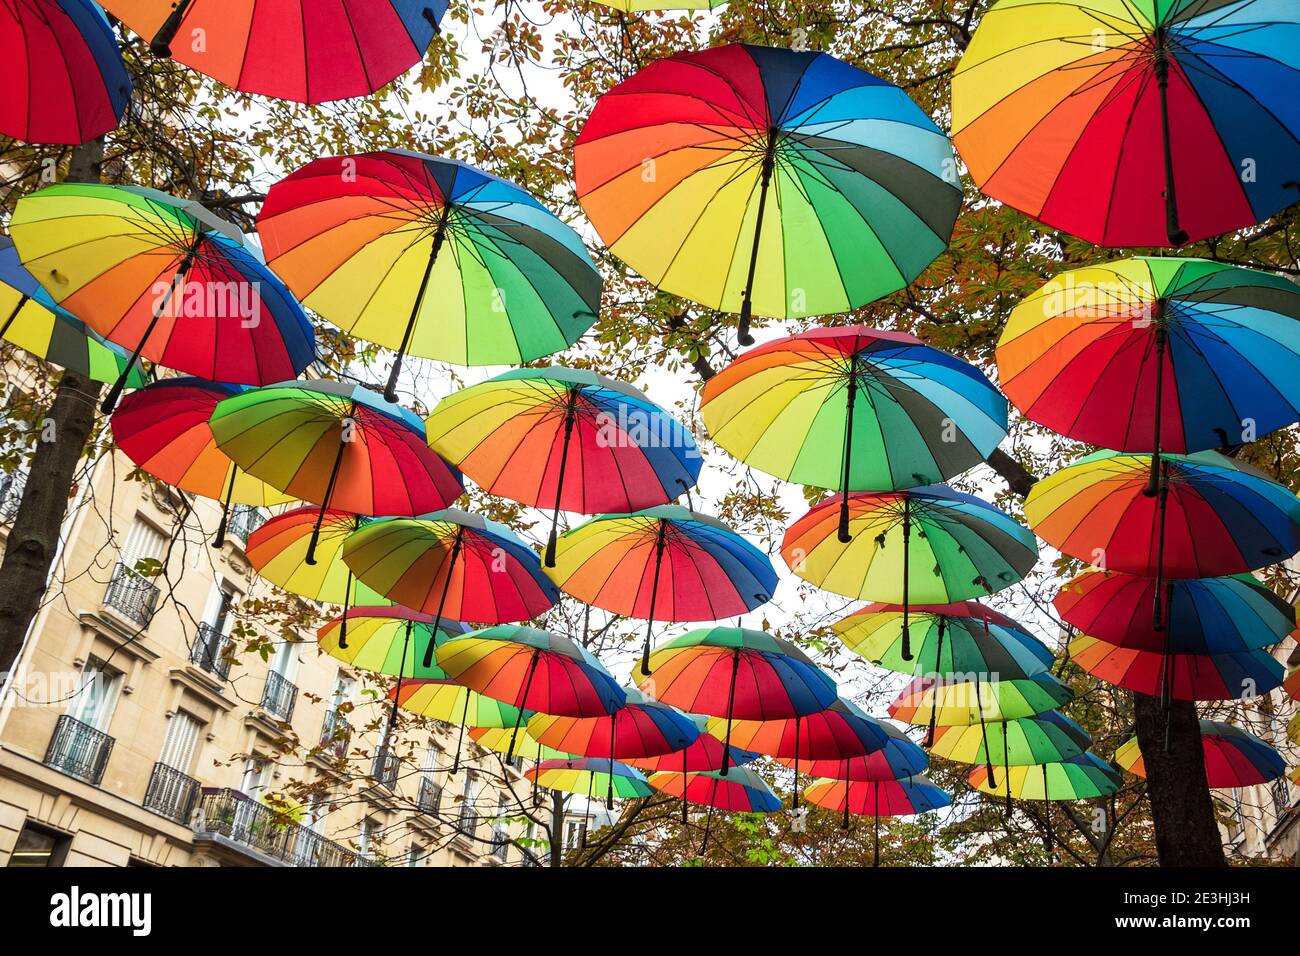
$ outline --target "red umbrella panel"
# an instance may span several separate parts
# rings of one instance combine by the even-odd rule
[[[1268,653],[1262,650],[1207,655],[1166,653],[1115,646],[1086,635],[1080,635],[1071,642],[1069,650],[1071,661],[1095,677],[1135,692],[1160,697],[1166,704],[1170,700],[1243,700],[1267,694],[1283,683],[1283,666]]]
[[[865,781],[891,780],[923,774],[928,768],[930,762],[925,750],[910,740],[901,730],[883,721],[878,721],[888,738],[884,746],[864,755],[839,759],[795,759],[777,756],[778,762],[808,776],[838,780]]]

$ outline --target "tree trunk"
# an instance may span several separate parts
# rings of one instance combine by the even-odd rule
[[[1158,699],[1142,694],[1133,694],[1138,741],[1144,762],[1160,865],[1168,867],[1217,867],[1226,865],[1220,832],[1215,819],[1213,804],[1206,782],[1202,744],[1195,704],[1189,701],[1173,701],[1166,712]]]
[[[0,675],[12,669],[31,622],[37,613],[46,590],[50,569],[55,556],[77,466],[94,426],[102,384],[71,372],[63,372],[28,470],[23,494],[11,528],[0,567]],[[98,182],[103,153],[103,140],[95,140],[76,148],[72,153],[67,181]]]
[[[552,820],[550,828],[550,847],[549,866],[554,867],[563,866],[564,846],[565,795],[559,791],[551,791],[552,809]]]

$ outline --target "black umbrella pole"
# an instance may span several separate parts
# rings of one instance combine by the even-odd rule
[[[431,631],[431,636],[423,656],[422,662],[424,669],[432,666],[437,640],[438,631],[444,617],[445,603],[447,599],[455,564],[459,557],[463,544],[463,527],[457,531],[453,544],[452,552],[447,565],[447,570],[442,591]]]
[[[1178,247],[1186,244],[1190,236],[1180,226],[1174,173],[1168,103],[1169,61],[1168,54],[1167,27],[1156,27],[1154,69],[1159,97],[1165,183],[1166,237],[1171,246]]]
[[[793,809],[798,811],[799,805],[799,767],[800,745],[800,725],[801,721],[800,717],[796,716],[795,721],[794,773],[793,804]]]
[[[397,384],[403,360],[409,346],[431,275],[445,237],[450,208],[449,203],[444,203],[433,240],[431,250],[412,309],[405,327],[400,345],[397,350],[384,393],[385,399],[390,402],[397,402]]]
[[[235,479],[237,471],[237,466],[231,465],[230,476],[223,502],[222,513],[218,528],[212,544],[213,548],[219,549],[223,547],[228,523],[229,512],[231,504]]]
[[[1154,330],[1156,349],[1155,393],[1153,404],[1154,417],[1151,462],[1148,483],[1142,494],[1148,497],[1155,497],[1159,490],[1161,459],[1160,450],[1163,395],[1163,375],[1167,346],[1167,331],[1164,325],[1164,299],[1157,299],[1153,308],[1152,322],[1156,325]]]
[[[910,601],[909,588],[909,573],[911,524],[909,502],[905,497],[904,502],[903,525],[903,567],[902,590],[902,640],[901,655],[903,660],[913,660],[910,645],[909,608]]]
[[[734,706],[735,690],[738,673],[739,657],[739,650],[733,652],[733,666],[731,674],[726,718],[727,724],[722,755],[720,775],[725,777],[730,767],[731,734]]]
[[[851,476],[853,424],[856,396],[856,384],[857,352],[851,356],[847,387],[846,418],[843,466],[841,484],[841,497],[838,532],[837,536],[839,541],[845,545],[852,542],[849,526],[849,488]]]
[[[347,573],[345,584],[343,610],[340,621],[339,649],[348,649],[347,636],[348,619],[353,590],[353,574],[349,566]]]
[[[313,566],[317,563],[315,553],[324,519],[334,492],[346,447],[349,443],[344,436],[348,433],[344,431],[341,435],[336,456],[328,480],[325,494],[321,503],[313,529],[305,559],[307,565]]]
[[[404,675],[406,654],[409,644],[413,622],[409,619],[406,625],[401,656],[399,660],[399,667],[390,716],[390,725],[395,727],[398,714],[398,706]]]
[[[982,743],[985,754],[986,771],[991,789],[995,790],[997,786],[992,767],[988,744],[987,730],[980,690],[980,683],[978,679],[974,682],[977,701],[977,707],[981,729]]]
[[[562,494],[569,449],[574,424],[575,412],[576,390],[570,392],[570,398],[564,424],[564,435],[557,479],[557,483],[551,527],[545,551],[544,563],[547,568],[555,568],[555,554],[557,542],[558,519],[562,500]]]
[[[149,43],[150,52],[156,57],[161,58],[171,58],[170,44],[175,37],[192,1],[193,0],[179,0],[173,7],[169,15]]]
[[[880,836],[879,791],[880,781],[874,782],[875,794],[875,805],[873,817],[874,823],[874,830],[873,867],[879,867],[880,863]]]
[[[743,345],[752,345],[754,340],[748,331],[752,312],[752,288],[755,276],[765,210],[766,200],[775,163],[776,129],[772,128],[768,132],[762,167],[759,198],[751,254],[738,324],[738,341]]]
[[[942,654],[946,620],[943,616],[939,616],[937,626],[937,644],[936,648],[934,677],[937,682],[940,678],[942,667]],[[937,693],[932,693],[932,701],[931,712],[926,739],[922,745],[928,748],[933,746],[935,736],[937,720]]]
[[[532,655],[522,694],[517,708],[517,714],[506,756],[507,762],[513,757],[515,746],[523,712],[526,706],[529,692],[538,661],[539,651],[535,649]]]
[[[618,716],[618,710],[611,717],[610,750],[610,764],[608,778],[607,801],[607,809],[613,811],[614,785],[613,780],[614,778],[613,767],[616,751],[616,728]]]
[[[641,664],[641,670],[647,675],[651,673],[650,657],[652,629],[663,555],[665,545],[666,525],[661,519],[656,542],[655,563],[652,581],[649,610],[647,616],[647,629]]]
[[[453,777],[458,771],[462,752],[464,732],[467,721],[468,706],[470,702],[471,692],[466,687],[465,692],[465,701],[463,705],[457,747],[454,759],[452,773]]]

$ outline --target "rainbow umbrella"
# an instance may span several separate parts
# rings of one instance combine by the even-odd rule
[[[555,569],[547,572],[562,590],[586,604],[619,614],[648,620],[641,670],[649,672],[651,630],[655,621],[711,621],[743,614],[769,601],[778,581],[769,557],[719,520],[676,505],[666,505],[628,514],[601,515],[563,534],[558,540]]]
[[[884,725],[868,716],[850,701],[840,698],[824,710],[812,714],[762,720],[729,720],[716,717],[709,722],[710,733],[728,733],[731,741],[746,750],[793,761],[795,769],[794,808],[798,809],[798,780],[800,759],[844,761],[882,750],[889,741]]]
[[[1154,651],[1115,646],[1088,635],[1079,635],[1069,645],[1070,660],[1093,676],[1135,692],[1159,697],[1167,705],[1170,700],[1237,700],[1266,694],[1283,683],[1283,667],[1270,654],[1262,650],[1208,654],[1177,653],[1165,649]]]
[[[922,725],[928,723],[937,712],[937,725],[973,726],[982,722],[988,723],[1034,716],[1056,708],[1068,702],[1074,694],[1051,674],[1043,674],[1028,680],[981,680],[975,681],[945,680],[923,677],[914,678],[899,693],[889,707],[890,716],[907,723]]]
[[[787,530],[780,551],[795,574],[828,591],[857,599],[901,604],[901,659],[911,660],[909,608],[912,600],[924,604],[944,604],[1002,590],[1022,579],[1037,561],[1037,544],[1033,535],[1008,515],[980,499],[941,485],[898,491],[848,495],[850,541],[845,544],[836,533],[842,504],[836,495],[815,506]]]
[[[315,160],[271,188],[258,216],[258,229],[270,263],[307,305],[345,331],[396,351],[385,395],[393,401],[403,356],[408,353],[468,365],[522,364],[568,347],[590,327],[599,312],[602,280],[577,234],[521,188],[460,162],[397,150]]]
[[[429,449],[424,440],[422,422],[412,413],[366,388],[337,381],[315,380],[291,382],[245,391],[216,405],[210,427],[220,449],[245,471],[292,496],[319,505],[318,521],[305,559],[310,565],[315,559],[315,548],[326,513],[332,508],[367,515],[416,515],[446,507],[464,492],[460,473]]]
[[[1300,667],[1296,667],[1286,678],[1283,684],[1283,688],[1286,693],[1294,699],[1300,700]]]
[[[35,144],[79,145],[116,128],[130,100],[132,86],[110,24],[98,5],[88,0],[16,0],[0,5],[0,83],[7,93],[0,103],[0,135]]]
[[[329,3],[289,0],[269,4],[246,0],[105,0],[104,6],[148,42],[153,55],[176,60],[236,90],[311,104],[369,95],[421,62],[447,8],[447,0],[351,0]]]
[[[653,63],[601,96],[575,143],[575,179],[582,208],[611,251],[661,289],[718,309],[740,313],[740,341],[747,345],[750,313],[783,318],[847,312],[910,284],[946,246],[962,200],[948,138],[900,88],[823,53],[734,44],[696,52],[684,52]]]
[[[1300,498],[1253,468],[1210,451],[1185,456],[1161,454],[1155,467],[1151,456],[1098,451],[1034,484],[1024,505],[1026,517],[1037,536],[1066,554],[1111,570],[1153,577],[1153,629],[1168,632],[1166,625],[1166,579],[1214,577],[1252,571],[1280,561],[1300,550]],[[1149,496],[1148,473],[1157,466],[1157,493]]]
[[[59,306],[71,312],[102,336],[132,350],[131,365],[142,356],[160,365],[215,381],[259,385],[294,378],[315,359],[315,335],[301,307],[236,227],[196,203],[144,187],[64,182],[26,195],[16,204],[9,229],[22,261]],[[112,411],[129,376],[125,368],[101,404],[105,415]]]
[[[730,766],[731,726],[737,720],[769,720],[807,716],[823,711],[838,699],[835,683],[794,644],[762,631],[725,627],[692,630],[659,646],[650,654],[649,667],[640,667],[633,671],[633,679],[648,696],[686,711],[726,719],[720,774],[725,777]]]
[[[804,792],[808,802],[827,809],[841,811],[844,815],[843,827],[847,828],[849,813],[873,816],[874,826],[873,866],[880,865],[879,826],[880,818],[886,816],[910,816],[950,806],[952,802],[951,797],[925,777],[909,777],[905,779],[881,780],[861,780],[823,779],[814,781]]]
[[[308,506],[288,510],[269,519],[249,535],[245,552],[255,571],[275,586],[311,599],[346,607],[351,604],[373,607],[390,603],[387,599],[356,579],[342,559],[342,550],[347,537],[369,519],[338,510],[327,511],[317,530],[319,516],[317,507]],[[314,563],[307,563],[306,556],[313,537],[318,537]],[[340,626],[340,645],[346,647],[346,630],[348,619],[345,613]]]
[[[567,637],[531,627],[495,626],[449,641],[436,648],[437,663],[453,679],[469,688],[522,709],[513,729],[517,736],[524,710],[567,717],[604,717],[627,705],[626,694],[599,661],[584,648]],[[514,752],[509,747],[507,757]]]
[[[1285,761],[1275,749],[1256,736],[1230,724],[1207,720],[1199,720],[1207,784],[1211,789],[1232,789],[1264,784],[1283,776],[1286,771]],[[1133,737],[1116,750],[1114,762],[1122,768],[1140,777],[1146,777],[1144,761],[1137,738]]]
[[[467,728],[488,728],[497,730],[515,727],[528,716],[518,708],[478,693],[453,680],[437,665],[429,667],[416,667],[417,673],[435,675],[403,680],[401,676],[388,694],[392,709],[385,734],[395,729],[398,708],[421,717],[458,725],[459,729],[452,774],[459,770],[465,732]]]
[[[622,761],[629,759],[659,756],[681,751],[696,741],[701,733],[690,717],[669,706],[645,699],[636,689],[623,688],[627,704],[613,712],[592,717],[572,717],[540,713],[529,718],[527,725],[528,736],[555,749],[587,757],[604,757]],[[606,796],[612,807],[613,791]]]
[[[713,809],[721,810],[725,812],[770,813],[780,810],[782,802],[761,777],[749,767],[733,766],[728,770],[681,773],[662,771],[651,774],[648,781],[651,788],[682,800],[684,817],[687,802],[708,807],[705,830],[700,851],[701,857],[707,852]]]
[[[352,606],[317,630],[317,641],[323,651],[353,667],[388,676],[436,679],[447,676],[436,665],[425,667],[422,662],[428,643],[436,644],[468,633],[469,627],[456,621],[444,619],[436,622],[433,616],[398,606]],[[341,641],[347,622],[346,641]]]
[[[653,756],[623,758],[627,764],[647,772],[659,771],[685,773],[720,770],[724,742],[709,731],[710,718],[704,715],[687,715],[694,725],[699,734],[689,746],[670,753]],[[738,766],[758,760],[762,755],[732,747],[729,757],[730,765]]]
[[[1295,629],[1295,608],[1250,575],[1197,579],[1176,579],[1166,582],[1167,623],[1160,632],[1154,629],[1150,610],[1156,602],[1155,581],[1151,578],[1104,571],[1087,571],[1062,586],[1052,603],[1064,621],[1081,632],[1115,645],[1149,651],[1163,651],[1167,639],[1171,653],[1213,654],[1254,650],[1275,645]]]
[[[575,758],[562,760],[546,760],[524,774],[525,778],[546,789],[588,796],[603,789],[622,799],[631,799],[650,796],[653,792],[644,774],[628,765],[605,758]]]
[[[1295,32],[1300,16],[1294,5],[1276,0],[1143,0],[1001,1],[984,15],[952,78],[952,136],[977,186],[989,196],[1085,240],[1107,246],[1176,246],[1261,222],[1297,200],[1293,171],[1300,167],[1300,128],[1289,93],[1300,78]]]
[[[483,749],[504,755],[509,750],[513,726],[513,722],[505,727],[473,727],[468,730],[470,740]],[[540,743],[526,733],[517,741],[513,751],[514,756],[538,762],[549,760],[561,760],[576,759],[576,755],[555,750]]]
[[[931,484],[958,475],[987,458],[1007,434],[1007,402],[992,383],[973,365],[926,345],[907,333],[879,331],[860,326],[815,329],[766,343],[740,356],[704,385],[700,413],[712,438],[741,461],[788,481],[841,491],[840,540],[848,542],[848,491],[892,490]]]
[[[212,546],[220,548],[224,540],[231,503],[260,507],[284,504],[294,499],[241,469],[217,445],[209,423],[218,402],[247,390],[245,386],[220,384],[193,377],[164,378],[123,399],[110,419],[115,443],[138,467],[170,485],[222,503],[222,517]]]
[[[344,545],[343,558],[358,578],[378,592],[400,604],[434,614],[436,626],[443,618],[497,624],[535,618],[556,602],[559,594],[542,572],[535,552],[503,525],[457,509],[448,509],[413,518],[391,518],[374,521],[352,534]],[[426,645],[422,666],[432,666],[434,647]]]
[[[130,367],[125,388],[142,388],[148,379],[138,362],[132,367],[130,358],[124,349],[102,338],[69,312],[60,308],[22,264],[11,239],[0,235],[0,336],[35,356],[60,367],[100,382],[113,382]]]
[[[512,370],[443,398],[426,422],[429,443],[437,452],[453,462],[487,492],[529,505],[554,509],[544,564],[553,568],[558,516],[561,510],[587,513],[628,512],[670,502],[697,482],[703,460],[689,431],[636,388],[590,371],[555,366]]]
[[[962,763],[1006,766],[1021,766],[1062,761],[1079,756],[1091,745],[1091,737],[1079,724],[1055,710],[1049,710],[1038,715],[987,724],[987,734],[973,726],[948,725],[937,729],[930,750],[932,755]]]
[[[1200,259],[1135,258],[1064,272],[1014,308],[996,348],[1000,382],[1008,397],[1030,418],[1073,439],[1125,452],[1192,452],[1231,446],[1300,421],[1300,290],[1286,278]],[[1157,476],[1153,471],[1149,485],[1154,495]]]
[[[886,669],[911,676],[997,673],[1004,679],[1028,679],[1049,671],[1056,659],[1050,649],[1014,620],[973,600],[948,604],[912,606],[912,658],[902,658],[902,606],[893,604],[871,603],[834,623],[831,627],[849,650]]]
[[[839,759],[810,759],[803,756],[797,761],[789,757],[776,757],[776,761],[796,771],[813,777],[857,781],[890,780],[922,774],[929,766],[929,758],[924,750],[911,741],[901,730],[886,722],[877,721],[887,738],[883,746],[864,755]]]
[[[1018,799],[1045,801],[1071,801],[1105,796],[1118,791],[1121,782],[1119,773],[1089,750],[1079,756],[1072,759],[1025,766],[994,767],[991,775],[986,767],[978,767],[969,774],[968,781],[973,788],[991,794],[1004,788]]]

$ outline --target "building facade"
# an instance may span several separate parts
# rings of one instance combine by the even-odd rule
[[[253,509],[237,509],[221,549],[210,544],[220,516],[219,506],[133,474],[133,464],[115,450],[83,462],[50,585],[0,704],[0,865],[198,866],[529,865],[538,861],[523,847],[545,843],[520,810],[532,800],[517,767],[466,742],[455,774],[457,729],[431,722],[409,723],[383,747],[374,726],[387,707],[383,692],[318,648],[310,628],[267,631],[243,610],[273,591],[253,573],[243,549],[248,534],[265,516]],[[23,474],[0,475],[0,543],[4,540],[21,496]],[[257,652],[246,652],[248,627],[266,631]],[[301,782],[314,788],[305,802],[290,795]]]

